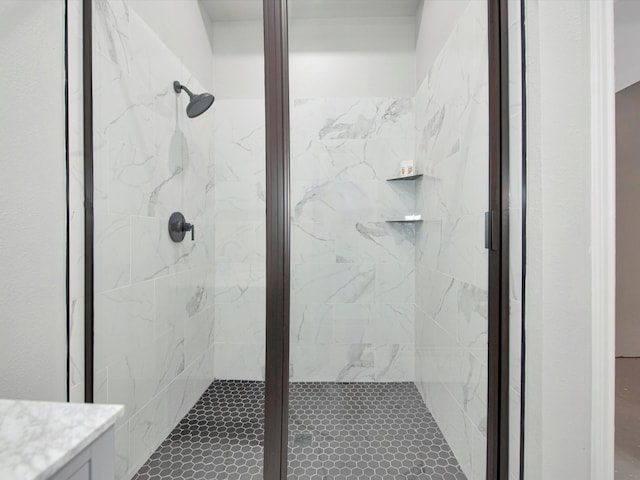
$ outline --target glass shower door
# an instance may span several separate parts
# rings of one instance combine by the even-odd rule
[[[437,39],[430,36],[436,24],[445,22],[444,8],[416,2],[369,2],[366,9],[357,3],[289,2],[289,31],[291,110],[291,302],[288,467],[289,478],[430,478],[485,479],[487,450],[488,256],[484,243],[484,214],[488,207],[489,163],[487,2],[474,0],[449,8],[449,23]]]
[[[93,0],[93,39],[95,278],[95,320],[94,401],[125,404],[125,412],[116,427],[116,466],[118,479],[170,479],[192,475],[198,478],[261,478],[263,461],[265,333],[265,135],[262,10],[220,9],[216,2],[201,3],[196,0]]]

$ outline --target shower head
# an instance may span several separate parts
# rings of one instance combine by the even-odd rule
[[[208,93],[194,94],[186,87],[180,84],[178,81],[174,81],[174,92],[179,93],[183,90],[190,96],[190,100],[186,110],[188,118],[194,118],[202,114],[209,109],[215,100],[214,96]]]

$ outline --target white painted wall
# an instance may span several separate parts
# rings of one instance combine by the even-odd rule
[[[205,88],[210,89],[212,85],[211,76],[212,60],[208,29],[211,24],[207,15],[202,10],[198,0],[127,0],[128,3],[174,53]]]
[[[294,98],[327,97],[412,97],[416,92],[415,73],[415,21],[410,17],[391,18],[362,18],[292,19],[290,25],[290,49],[291,93]]]
[[[551,480],[590,479],[592,340],[590,226],[590,112],[589,3],[582,0],[528,0],[526,6],[528,41],[528,171],[527,254],[528,270],[526,290],[527,357],[526,412],[526,478]]]
[[[415,95],[415,24],[411,17],[369,18],[290,19],[290,67],[291,81],[290,90],[292,98],[336,97],[405,97]],[[263,34],[261,21],[213,22],[214,74],[215,92],[220,99],[252,99],[264,97]]]
[[[486,4],[486,0],[423,0],[417,13],[416,20],[416,86],[421,85],[433,62],[442,49],[459,18],[471,1],[480,1]]]
[[[43,1],[1,0],[0,6],[0,85],[6,93],[0,107],[1,172],[0,177],[0,223],[7,227],[0,230],[0,365],[0,398],[16,398],[64,400],[66,395],[66,301],[65,297],[66,249],[64,58],[64,2],[60,0]]]
[[[237,22],[214,22],[211,27],[213,51],[214,95],[219,99],[263,99],[265,95],[264,90],[264,45],[262,21],[239,21]]]
[[[639,81],[640,81],[640,50],[638,46],[640,43],[640,2],[637,0],[616,0],[615,5],[615,44],[616,66],[616,91],[619,91]]]

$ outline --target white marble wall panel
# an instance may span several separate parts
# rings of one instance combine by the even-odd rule
[[[384,221],[415,213],[415,186],[410,182],[390,183],[385,180],[398,174],[400,162],[414,158],[414,104],[411,98],[317,98],[292,101],[292,235],[291,378],[295,381],[396,381],[413,379],[413,337],[407,333],[413,330],[415,283],[415,228],[411,225],[391,225]],[[216,353],[216,377],[222,378],[262,379],[264,374],[265,312],[265,187],[264,106],[261,100],[224,100],[215,104],[215,143]]]
[[[221,100],[214,104],[214,127],[213,131],[215,158],[214,168],[215,180],[212,191],[215,198],[215,290],[214,297],[216,322],[214,335],[215,343],[215,375],[219,379],[264,380],[266,329],[266,218],[265,121],[264,100],[251,100]]]
[[[487,358],[488,308],[487,293],[488,259],[484,246],[484,213],[488,207],[488,66],[486,2],[471,2],[460,18],[416,95],[416,168],[427,175],[417,186],[416,196],[417,208],[427,221],[417,228],[415,288],[417,293],[415,311],[415,382],[469,479],[485,479],[487,395]]]
[[[188,96],[174,93],[172,83],[176,79],[196,91],[203,91],[200,82],[190,74],[178,58],[123,0],[94,0],[95,280],[95,396],[97,401],[125,404],[125,415],[118,422],[116,435],[117,479],[130,478],[194,403],[214,378],[215,267],[214,204],[213,110],[195,119],[188,119],[185,112]],[[189,222],[195,224],[195,242],[187,235],[183,243],[172,243],[166,226],[173,211],[182,211]]]
[[[415,292],[415,229],[413,225],[391,224],[384,222],[415,213],[415,185],[411,182],[390,183],[385,180],[399,175],[400,162],[414,159],[414,101],[409,98],[316,98],[293,100],[292,105],[291,138],[292,146],[292,301],[291,319],[292,381],[405,381],[413,379],[413,331]]]

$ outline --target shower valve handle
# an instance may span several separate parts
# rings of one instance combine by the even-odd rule
[[[181,231],[186,232],[184,233],[191,231],[192,241],[196,240],[195,239],[195,225],[192,224],[187,222],[185,222],[180,224],[180,227]]]
[[[191,237],[193,242],[195,239],[195,225],[190,223],[186,222],[185,218],[183,214],[179,212],[176,212],[171,215],[168,226],[169,234],[172,240],[177,243],[182,242],[187,232],[191,231]]]

